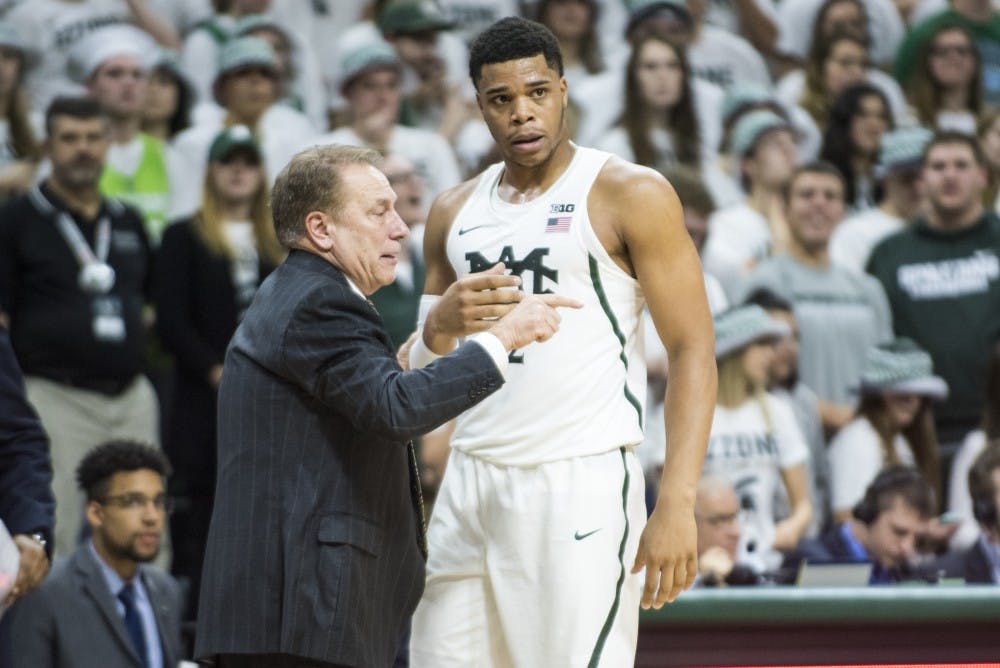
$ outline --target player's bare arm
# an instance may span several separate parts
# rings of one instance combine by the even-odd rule
[[[475,181],[471,180],[442,193],[432,205],[426,225],[424,241],[424,256],[426,267],[425,294],[442,296],[428,314],[422,333],[424,345],[436,354],[445,354],[456,346],[458,338],[489,329],[495,322],[485,319],[506,316],[523,297],[523,293],[516,289],[497,290],[497,288],[517,288],[520,284],[520,277],[505,275],[502,263],[484,272],[470,274],[458,280],[447,258],[446,242],[453,221],[475,188]]]
[[[659,608],[692,584],[697,572],[696,531],[693,508],[716,401],[716,372],[712,321],[706,298],[700,262],[683,224],[681,204],[669,183],[655,171],[613,158],[608,161],[587,201],[596,234],[617,264],[637,278],[643,290],[654,325],[668,353],[670,375],[665,402],[665,419],[668,426],[665,462],[656,505],[641,537],[633,572],[646,568],[646,579],[641,606]]]

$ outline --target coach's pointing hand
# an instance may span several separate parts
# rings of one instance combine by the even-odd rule
[[[423,337],[425,345],[437,354],[444,354],[454,348],[456,339],[489,329],[495,325],[495,320],[511,312],[525,295],[517,288],[522,283],[519,276],[505,274],[505,264],[498,263],[486,271],[468,274],[450,285],[429,313],[423,328]]]
[[[558,329],[561,318],[556,309],[560,307],[580,308],[584,305],[576,300],[556,294],[540,294],[536,295],[526,295],[522,301],[489,329],[503,344],[508,351],[524,347],[534,342],[541,342],[550,338]]]

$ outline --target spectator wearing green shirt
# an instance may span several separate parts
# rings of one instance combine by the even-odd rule
[[[950,23],[959,25],[967,29],[974,39],[982,62],[982,80],[985,103],[1000,104],[1000,13],[993,10],[991,0],[951,0],[951,7],[920,22],[907,33],[899,50],[895,63],[894,76],[905,89],[916,72],[920,61],[919,56],[927,42],[937,33],[940,26]]]
[[[873,249],[866,270],[881,282],[889,299],[896,335],[911,338],[931,354],[935,367],[953,390],[935,412],[942,450],[942,463],[947,466],[959,440],[978,425],[985,394],[986,367],[993,347],[1000,338],[1000,219],[983,207],[983,194],[987,186],[986,162],[976,138],[957,132],[940,132],[929,143],[923,154],[921,176],[928,212],[903,231],[889,237]]]

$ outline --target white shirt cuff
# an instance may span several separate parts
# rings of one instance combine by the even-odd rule
[[[428,365],[440,357],[440,356],[426,346],[423,339],[422,331],[420,331],[414,343],[411,347],[409,353],[409,369],[415,369],[422,368]]]
[[[505,376],[506,371],[508,364],[508,353],[506,349],[499,339],[493,334],[489,332],[480,332],[470,336],[467,340],[481,345],[491,357],[501,375]]]

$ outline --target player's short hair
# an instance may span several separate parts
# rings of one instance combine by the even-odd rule
[[[977,164],[981,167],[987,167],[986,157],[981,147],[979,140],[976,136],[953,130],[944,130],[936,133],[925,146],[921,161],[921,167],[926,167],[929,156],[931,151],[938,146],[949,144],[960,144],[969,148],[972,153]]]
[[[473,83],[477,90],[483,66],[542,55],[550,68],[558,72],[561,78],[564,73],[563,60],[557,39],[547,27],[540,23],[517,17],[506,17],[496,22],[483,31],[471,45],[469,57],[469,73]]]
[[[55,98],[48,107],[45,114],[45,126],[47,135],[51,137],[56,117],[65,116],[82,120],[88,120],[96,118],[107,119],[106,114],[97,101],[89,97],[75,97],[61,96]]]
[[[369,148],[340,145],[314,146],[297,154],[277,176],[271,194],[271,208],[276,237],[285,248],[290,248],[305,234],[304,221],[312,211],[322,211],[334,217],[341,209],[346,199],[341,171],[345,166],[359,164],[380,167],[383,159],[380,153]]]
[[[97,446],[86,455],[77,467],[76,478],[78,485],[84,492],[88,501],[103,499],[107,493],[112,475],[121,472],[132,472],[145,469],[151,470],[163,477],[168,476],[171,471],[169,463],[162,451],[149,445],[137,441],[123,440],[112,440]]]

